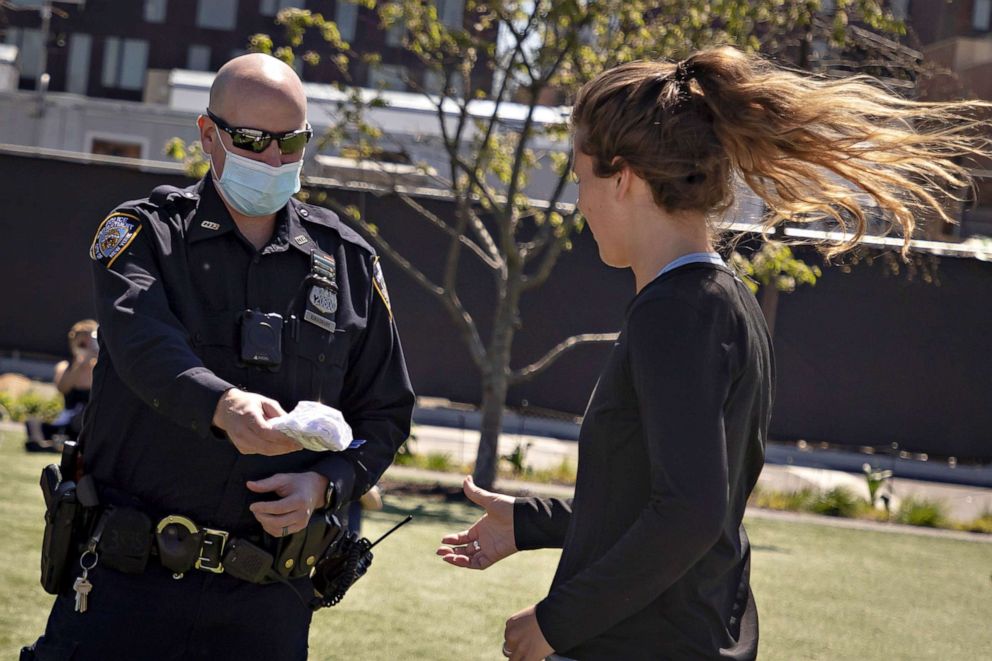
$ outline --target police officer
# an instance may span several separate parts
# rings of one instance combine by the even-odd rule
[[[232,59],[216,75],[206,113],[198,118],[201,142],[212,170],[191,188],[157,187],[148,198],[119,205],[98,227],[91,249],[100,331],[100,356],[83,434],[83,469],[97,484],[102,505],[127,505],[145,513],[156,526],[184,539],[202,527],[215,553],[193,570],[179,573],[164,566],[165,548],[154,550],[140,574],[108,568],[98,552],[85,558],[89,588],[83,613],[71,588],[57,597],[44,634],[35,645],[36,658],[110,659],[306,658],[310,612],[305,599],[314,595],[307,577],[285,572],[295,561],[283,551],[302,544],[310,523],[323,508],[337,509],[356,499],[376,483],[408,435],[414,399],[377,256],[369,245],[328,210],[295,201],[304,149],[311,136],[302,84],[292,69],[269,55],[251,54]],[[345,452],[308,452],[268,422],[306,399],[341,409],[357,440]],[[251,541],[272,553],[289,579],[259,583],[233,578],[218,565],[225,544],[236,537]],[[204,546],[193,555],[210,556]]]

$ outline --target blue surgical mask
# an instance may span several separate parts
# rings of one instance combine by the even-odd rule
[[[238,211],[247,216],[264,216],[274,213],[282,208],[301,187],[300,178],[303,162],[302,158],[298,161],[276,167],[235,154],[228,150],[221,140],[221,145],[226,154],[224,169],[219,179],[214,171],[214,180],[226,201]]]

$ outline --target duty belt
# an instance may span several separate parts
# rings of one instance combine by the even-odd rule
[[[282,538],[266,537],[269,549],[246,538],[239,538],[224,530],[199,526],[189,517],[173,514],[161,518],[153,528],[151,520],[144,512],[131,507],[111,506],[102,512],[91,541],[97,545],[101,565],[127,573],[140,573],[145,571],[150,556],[155,555],[160,563],[177,578],[194,569],[214,573],[225,573],[235,578],[255,583],[266,583],[307,576],[331,544],[344,533],[335,516],[321,512],[314,515],[305,529]]]
[[[190,538],[200,540],[195,556],[193,568],[214,573],[224,573],[223,557],[228,540],[231,536],[227,531],[198,526],[189,518],[179,515],[169,515],[160,520],[156,526],[155,533],[160,558],[163,557],[163,543],[165,539],[176,538],[180,535],[174,529],[169,529],[174,526],[187,530]]]

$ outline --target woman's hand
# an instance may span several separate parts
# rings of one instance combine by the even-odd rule
[[[507,620],[504,635],[503,654],[512,661],[541,661],[555,652],[543,635],[536,617],[535,606],[530,606],[513,615]]]
[[[473,569],[485,569],[517,551],[515,541],[513,519],[513,509],[514,499],[506,495],[494,493],[477,487],[470,476],[465,478],[463,488],[465,495],[474,503],[484,508],[485,514],[468,530],[444,536],[441,541],[444,546],[437,548],[437,554],[450,564],[461,567]]]

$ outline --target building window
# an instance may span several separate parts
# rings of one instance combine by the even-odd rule
[[[238,0],[198,0],[196,23],[198,27],[225,30],[233,30],[236,24]]]
[[[11,27],[7,29],[6,43],[14,45],[18,48],[20,77],[24,78],[37,79],[42,72],[42,57],[43,39],[41,31],[36,29],[26,29]]]
[[[348,0],[337,0],[335,10],[335,21],[342,39],[349,42],[355,38],[359,6]]]
[[[406,32],[406,24],[401,18],[390,26],[386,32],[385,39],[387,46],[396,47],[401,46]]]
[[[187,69],[199,71],[210,71],[210,47],[202,45],[191,45],[188,50],[187,65]]]
[[[144,18],[146,22],[155,23],[164,23],[166,15],[167,0],[145,0],[144,9]]]
[[[101,138],[95,137],[91,139],[89,152],[93,154],[110,156],[123,157],[138,159],[142,158],[143,146],[141,143],[131,142],[119,139]]]
[[[407,67],[399,65],[382,64],[370,66],[369,75],[368,86],[372,88],[379,88],[387,90],[400,91],[405,91],[407,88]]]
[[[92,38],[89,34],[81,33],[73,33],[70,38],[67,68],[67,83],[66,87],[68,92],[83,95],[87,94],[90,60],[90,55],[92,44]]]
[[[267,16],[273,16],[283,9],[290,8],[303,8],[305,4],[305,0],[261,0],[260,5],[260,14]]]
[[[992,17],[992,0],[975,0],[973,8],[973,28],[977,30],[986,31],[990,30],[990,17]]]
[[[463,20],[464,0],[435,0],[438,18],[443,23],[450,28],[463,28]]]
[[[103,63],[102,80],[103,87],[130,90],[141,90],[144,85],[144,79],[147,66],[148,42],[144,40],[128,39],[122,39],[115,37],[108,37],[105,42]]]
[[[892,0],[890,7],[893,17],[898,20],[903,21],[907,19],[908,15],[908,8],[909,0]]]
[[[442,90],[444,82],[444,76],[441,72],[433,70],[426,70],[424,74],[423,83],[423,89],[426,93],[449,96],[456,98],[460,98],[464,95],[463,84],[463,80],[460,72],[453,72],[450,76],[448,91]]]

